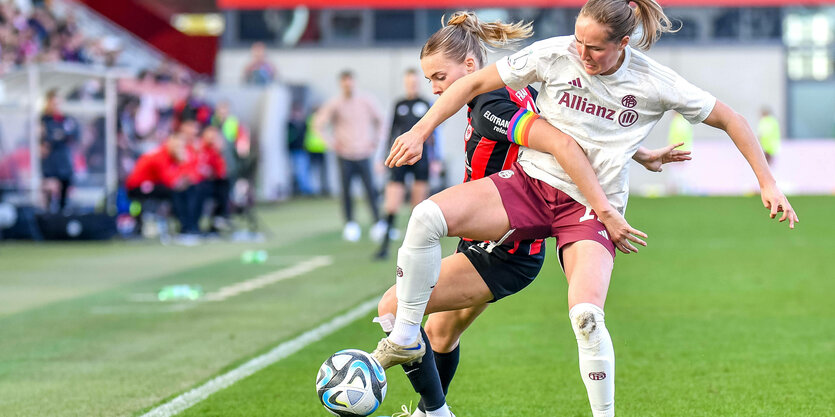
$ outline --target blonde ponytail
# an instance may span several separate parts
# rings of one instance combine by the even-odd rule
[[[458,62],[463,62],[468,55],[472,55],[482,68],[485,64],[488,47],[505,48],[511,46],[520,40],[530,37],[533,33],[531,23],[519,22],[509,24],[498,21],[492,22],[481,22],[473,12],[465,11],[460,11],[453,14],[442,28],[433,34],[422,48],[420,58],[442,52],[449,58]]]
[[[676,33],[680,28],[673,28],[670,20],[656,0],[589,0],[580,11],[580,15],[589,17],[609,28],[609,41],[618,42],[625,36],[631,36],[640,22],[643,30],[637,46],[642,49],[650,49],[653,44],[658,41],[663,33]],[[632,7],[629,3],[635,3],[636,7]]]

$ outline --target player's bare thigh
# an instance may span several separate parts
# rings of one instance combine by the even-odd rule
[[[429,185],[427,181],[414,181],[411,192],[411,203],[413,207],[420,203],[428,197],[429,189]]]
[[[493,295],[475,268],[463,254],[457,253],[442,259],[439,279],[432,293],[426,309],[426,314],[444,311],[455,310],[484,304],[493,299]],[[397,303],[395,286],[391,286],[384,295],[378,306],[378,314],[382,316],[388,313],[395,314]]]
[[[592,303],[603,309],[605,303],[613,267],[613,257],[601,243],[591,240],[583,240],[566,245],[562,249],[562,260],[568,283],[568,301],[569,309],[580,303]]]
[[[430,197],[441,209],[447,224],[448,235],[487,241],[489,240],[496,241],[500,240],[509,229],[509,221],[498,190],[492,180],[488,178],[476,180],[456,185]]]
[[[433,351],[440,353],[448,353],[455,349],[459,342],[460,337],[463,333],[473,322],[490,304],[484,303],[478,305],[458,310],[444,311],[430,314],[424,326]]]

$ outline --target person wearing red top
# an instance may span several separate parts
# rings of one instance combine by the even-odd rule
[[[141,156],[137,161],[132,172],[128,176],[125,183],[130,195],[147,198],[168,198],[173,189],[178,188],[178,181],[180,177],[180,160],[182,156],[182,141],[177,136],[173,136],[156,149]]]
[[[183,172],[186,155],[185,145],[181,136],[175,134],[169,137],[164,143],[154,150],[140,156],[131,172],[126,179],[125,184],[129,197],[144,204],[150,200],[170,203],[175,215],[182,225],[188,224],[186,205],[189,194],[189,181]],[[141,230],[141,216],[138,216],[139,227]]]
[[[213,126],[207,126],[202,131],[198,140],[192,148],[195,153],[196,169],[201,181],[198,187],[200,195],[198,206],[200,211],[198,215],[202,214],[202,209],[206,200],[212,199],[215,203],[212,212],[211,232],[216,232],[228,229],[229,198],[230,188],[226,164],[222,152],[224,140],[218,128]]]
[[[181,137],[185,143],[184,158],[179,174],[187,181],[188,185],[183,196],[183,217],[181,221],[181,233],[187,235],[199,235],[199,221],[202,211],[202,200],[201,183],[208,177],[202,162],[202,153],[199,144],[200,125],[196,119],[188,118],[181,120],[176,134]]]

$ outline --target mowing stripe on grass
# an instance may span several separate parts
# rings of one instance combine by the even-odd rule
[[[217,291],[206,294],[202,301],[222,301],[228,298],[247,292],[255,290],[274,283],[308,273],[318,268],[333,264],[333,259],[329,256],[319,256],[297,264],[291,267],[257,277],[221,288]]]
[[[158,406],[141,417],[167,417],[175,415],[206,399],[212,394],[221,390],[242,379],[247,377],[272,364],[297,352],[307,346],[322,339],[365,315],[376,307],[379,301],[379,296],[365,302],[351,310],[289,341],[282,343],[266,353],[250,360],[239,367],[222,375],[216,377],[202,385],[183,394],[162,405]]]

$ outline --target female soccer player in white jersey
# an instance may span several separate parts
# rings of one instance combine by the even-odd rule
[[[538,275],[545,258],[545,242],[541,239],[511,242],[496,246],[489,252],[484,248],[490,243],[461,239],[456,253],[442,259],[439,279],[427,306],[428,318],[425,337],[428,355],[419,364],[403,365],[408,377],[416,391],[421,395],[421,401],[412,416],[445,415],[443,407],[447,390],[456,370],[460,353],[459,336],[490,303],[515,293],[526,287]],[[431,36],[421,50],[421,66],[436,95],[440,95],[456,80],[483,67],[486,60],[485,43],[498,46],[530,35],[529,25],[519,24],[511,25],[494,22],[480,22],[472,12],[457,12],[451,16],[446,25]],[[466,160],[464,182],[477,180],[511,167],[518,155],[519,145],[508,140],[507,127],[518,112],[535,109],[536,90],[528,87],[517,90],[502,87],[493,91],[479,95],[468,103],[468,123],[465,133],[465,150]],[[676,151],[672,145],[655,151],[641,149],[635,159],[650,170],[659,171],[661,163],[687,160],[689,152]],[[396,307],[395,287],[391,286],[379,304],[380,323],[389,331]],[[459,308],[452,311],[440,311],[448,308]],[[412,127],[413,122],[400,133]]]
[[[606,204],[591,199],[595,194],[578,190],[580,175],[573,175],[555,147],[548,154],[525,149],[513,169],[448,189],[415,208],[398,256],[397,281],[397,317],[391,336],[382,340],[373,354],[386,365],[413,361],[420,357],[419,323],[439,273],[439,237],[448,235],[500,241],[556,236],[561,259],[569,282],[568,298],[569,315],[578,343],[580,369],[594,416],[614,416],[614,349],[605,325],[603,309],[613,266],[614,246],[626,254],[637,251],[630,241],[642,244],[634,229],[610,227],[614,213],[624,213],[628,194],[627,162],[666,110],[676,110],[692,123],[704,123],[725,131],[751,166],[760,184],[762,201],[773,219],[782,210],[781,222],[789,219],[790,228],[800,220],[777,185],[746,121],[726,105],[629,45],[630,37],[640,22],[644,30],[638,46],[648,49],[671,24],[655,0],[628,1],[624,0],[591,0],[583,6],[575,25],[575,35],[544,40],[455,82],[414,127],[395,141],[386,164],[394,167],[419,160],[422,142],[438,124],[476,95],[504,86],[516,88],[535,82],[543,83],[537,103],[543,117],[552,125],[575,138],[591,162],[607,198]],[[516,131],[516,119],[507,129]],[[599,238],[607,232],[611,240]],[[476,208],[480,216],[471,216]]]

